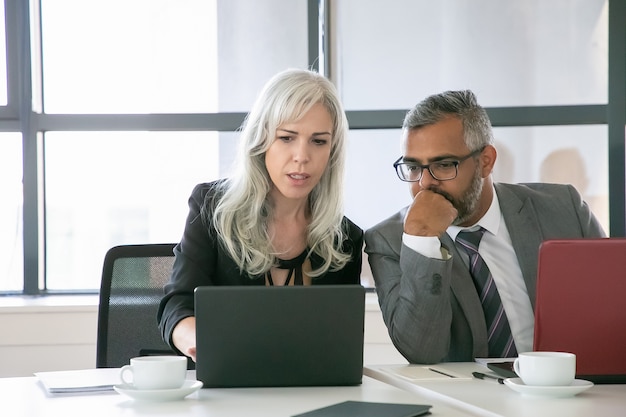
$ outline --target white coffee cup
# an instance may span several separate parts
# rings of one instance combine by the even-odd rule
[[[526,385],[539,386],[567,386],[572,384],[575,378],[576,366],[576,357],[574,353],[541,351],[531,352],[520,353],[514,362],[514,370]]]
[[[187,370],[187,358],[183,356],[144,356],[130,359],[130,365],[123,366],[120,371],[120,377],[123,383],[134,386],[136,389],[143,390],[175,389],[179,388],[184,384]],[[132,380],[126,379],[127,374],[132,374]]]

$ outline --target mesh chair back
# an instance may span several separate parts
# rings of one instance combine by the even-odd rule
[[[99,301],[96,367],[100,368],[107,367],[120,367],[129,363],[131,357],[150,355],[175,354],[163,340],[157,325],[156,317],[158,306],[163,294],[163,286],[169,279],[174,259],[173,250],[175,244],[146,244],[142,245],[124,245],[111,248],[105,255]]]

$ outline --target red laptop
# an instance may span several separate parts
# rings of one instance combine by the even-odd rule
[[[626,383],[626,239],[620,238],[597,239],[549,240],[541,245],[539,253],[535,316],[534,351],[566,351],[577,354],[577,378],[589,380],[595,383]]]

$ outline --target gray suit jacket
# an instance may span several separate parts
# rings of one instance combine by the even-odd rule
[[[445,361],[472,361],[475,357],[487,357],[487,332],[482,308],[467,268],[449,235],[445,234],[440,240],[452,256],[447,260],[434,259],[423,256],[402,244],[403,222],[408,206],[399,212],[365,232],[366,251],[373,274],[383,317],[392,341],[401,354],[411,363],[435,363]],[[511,184],[497,183],[495,187],[503,216],[519,262],[531,303],[534,309],[538,250],[541,242],[548,239],[605,237],[603,230],[575,188],[569,185],[541,184]]]

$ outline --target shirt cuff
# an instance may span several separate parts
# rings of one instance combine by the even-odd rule
[[[426,257],[445,260],[450,258],[448,251],[442,246],[438,237],[434,236],[416,236],[403,233],[402,239],[404,244],[411,249]]]

